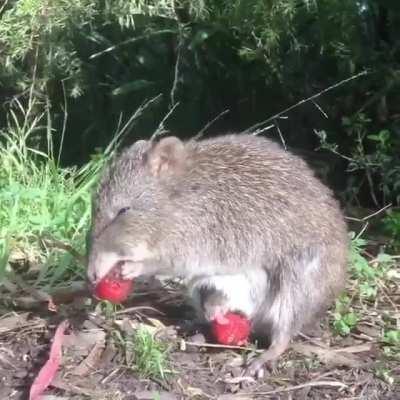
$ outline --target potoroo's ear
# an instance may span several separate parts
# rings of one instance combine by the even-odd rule
[[[145,158],[145,162],[148,166],[151,174],[156,177],[161,177],[167,175],[173,175],[179,173],[182,169],[185,163],[186,157],[186,150],[183,142],[176,137],[172,136],[162,139],[151,147],[148,151]]]

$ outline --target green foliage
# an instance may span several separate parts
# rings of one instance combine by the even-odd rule
[[[392,281],[395,282],[399,277],[397,270],[396,259],[391,255],[384,253],[379,253],[375,259],[368,260],[365,255],[365,249],[368,244],[367,240],[351,231],[351,243],[349,264],[352,286],[352,291],[351,296],[347,294],[342,295],[336,302],[335,309],[333,313],[333,328],[336,333],[346,337],[357,325],[360,319],[359,311],[355,311],[354,305],[354,301],[367,302],[373,304],[377,298],[383,285]]]
[[[0,227],[0,283],[4,276],[8,262],[10,251],[10,238],[8,233],[6,227],[2,227],[1,229]]]
[[[133,338],[132,343],[134,349],[135,359],[135,366],[142,376],[155,376],[164,379],[165,377],[167,366],[167,357],[166,359],[167,348],[163,343],[159,341],[144,327],[140,327],[136,332]]]
[[[125,364],[130,368],[138,372],[140,376],[147,378],[151,377],[165,379],[166,375],[168,372],[168,353],[169,349],[167,345],[156,338],[152,332],[145,326],[140,325],[132,335],[123,335],[118,331],[113,332],[116,342],[125,355]]]
[[[359,316],[353,310],[351,306],[351,299],[346,295],[342,295],[336,302],[335,312],[333,314],[334,319],[333,324],[334,331],[338,334],[344,336],[348,335],[354,327],[356,327],[359,320]]]
[[[376,294],[377,294],[376,279],[380,274],[380,271],[377,269],[372,267],[367,260],[362,254],[362,252],[368,241],[358,237],[354,237],[352,243],[350,257],[351,273],[352,271],[353,275],[359,282],[358,287],[360,292],[360,296],[367,298],[375,298]]]
[[[383,341],[391,345],[399,346],[400,344],[400,330],[390,330],[386,332],[385,333],[383,340]]]
[[[251,4],[242,1],[220,2],[209,2],[209,21],[218,21],[221,25],[229,27],[241,38],[241,44],[237,51],[243,59],[249,62],[260,61],[264,64],[264,72],[259,71],[267,81],[272,82],[278,78],[287,88],[292,77],[299,78],[297,67],[302,63],[305,57],[318,55],[328,59],[335,59],[339,64],[342,72],[353,73],[359,52],[360,42],[362,38],[361,29],[362,21],[359,4],[355,2],[329,1],[305,1],[280,0],[276,1],[256,1]],[[302,69],[301,73],[307,76],[309,71]]]
[[[400,329],[387,329],[384,333],[382,340],[383,346],[383,350],[386,355],[386,356],[394,358],[400,361]]]
[[[135,17],[141,16],[156,17],[174,20],[177,19],[177,9],[185,8],[186,12],[194,18],[198,18],[206,13],[205,2],[202,0],[197,0],[188,2],[169,0],[155,0],[151,1],[135,0],[109,0],[105,2],[104,9],[106,19],[116,19],[119,25],[124,28],[135,28],[136,24]]]
[[[45,90],[47,82],[51,79],[58,77],[71,80],[71,94],[75,95],[79,92],[78,85],[82,72],[82,61],[77,56],[74,42],[78,29],[82,34],[86,26],[90,25],[96,16],[96,3],[92,0],[58,0],[50,2],[44,2],[40,0],[22,0],[14,2],[12,7],[5,11],[1,18],[0,31],[0,41],[3,45],[2,66],[2,74],[6,75],[8,80],[14,76],[18,85],[24,90],[34,82],[36,83],[36,89]],[[27,60],[30,65],[28,69],[20,69]]]
[[[356,280],[360,298],[373,299],[376,297],[379,283],[388,279],[391,279],[391,273],[395,267],[396,268],[394,259],[391,255],[384,253],[380,253],[372,262],[367,260],[363,254],[363,252],[368,242],[360,237],[353,234],[350,256],[350,270],[354,279]]]
[[[17,102],[17,108],[11,112],[8,128],[1,133],[0,152],[0,237],[1,261],[0,268],[3,273],[9,260],[12,261],[20,253],[24,254],[24,258],[32,262],[43,262],[36,283],[54,285],[61,282],[66,278],[73,279],[79,272],[71,256],[41,245],[39,238],[44,234],[72,244],[78,250],[83,251],[82,239],[89,223],[91,202],[90,190],[99,167],[99,163],[89,164],[82,168],[59,168],[52,154],[51,135],[49,140],[47,153],[36,150],[30,143],[35,130],[39,129],[42,119],[38,116],[31,116],[31,109],[25,110]]]
[[[383,226],[385,233],[390,235],[389,241],[390,239],[390,245],[394,250],[396,252],[400,251],[400,211],[392,211],[386,215],[383,221]]]
[[[328,136],[326,132],[322,131],[317,133],[321,142],[321,147],[338,155],[348,161],[347,171],[354,174],[347,191],[347,201],[351,202],[359,196],[365,181],[368,188],[370,195],[376,206],[381,203],[386,204],[391,198],[398,202],[400,198],[400,163],[399,148],[400,142],[393,132],[384,129],[375,134],[368,134],[371,121],[363,112],[350,117],[343,117],[342,122],[343,126],[351,145],[347,145],[351,150],[350,154],[341,154],[338,143],[328,143]],[[361,171],[363,175],[356,175],[360,173]],[[382,193],[381,197],[377,193]]]

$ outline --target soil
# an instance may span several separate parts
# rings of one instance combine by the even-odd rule
[[[172,399],[290,399],[301,400],[338,399],[393,400],[400,399],[399,363],[393,355],[386,355],[378,339],[381,334],[379,325],[367,320],[358,324],[358,329],[346,337],[333,336],[327,317],[321,324],[321,329],[312,336],[299,336],[293,342],[291,347],[274,365],[270,365],[262,378],[254,380],[241,376],[242,366],[246,357],[255,353],[254,347],[249,346],[247,350],[205,346],[207,339],[204,328],[193,323],[193,311],[186,303],[179,285],[153,281],[151,288],[147,282],[135,287],[135,293],[124,306],[111,311],[85,296],[77,296],[71,301],[57,305],[57,311],[50,311],[45,302],[32,298],[30,302],[15,295],[11,304],[3,295],[0,324],[0,399],[28,399],[30,386],[48,357],[55,330],[60,321],[68,319],[70,325],[64,337],[62,362],[56,376],[45,392],[43,399],[107,399],[111,400]],[[116,346],[115,333],[125,334],[135,331],[141,323],[148,326],[162,343],[168,346],[168,367],[164,377],[144,376],[132,363],[128,368],[126,349]]]

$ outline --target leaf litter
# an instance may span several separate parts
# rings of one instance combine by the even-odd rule
[[[399,371],[397,354],[386,354],[382,341],[382,318],[393,318],[397,312],[397,289],[392,286],[374,302],[365,302],[358,305],[362,319],[349,335],[343,337],[333,333],[327,318],[323,321],[321,335],[317,337],[298,336],[288,351],[261,380],[247,380],[239,375],[246,356],[255,355],[258,351],[254,347],[238,348],[208,344],[200,326],[193,324],[193,310],[187,305],[183,289],[179,282],[156,280],[139,283],[135,293],[123,307],[108,310],[99,302],[93,311],[92,301],[81,283],[75,283],[70,297],[66,288],[51,293],[58,312],[49,310],[46,296],[42,296],[41,311],[38,312],[38,297],[33,295],[31,311],[27,301],[21,309],[17,292],[12,293],[15,300],[13,308],[7,303],[2,305],[0,321],[0,375],[2,379],[0,398],[26,399],[31,387],[32,391],[41,376],[46,375],[39,387],[46,394],[42,399],[107,399],[114,400],[137,399],[244,399],[251,398],[311,400],[322,399],[366,399],[393,400],[400,398]],[[148,329],[149,334],[167,345],[168,370],[164,379],[151,376],[143,376],[134,368],[135,348],[119,346],[114,337],[127,338],[144,326]],[[61,318],[70,320],[69,330],[61,335],[62,328],[54,330]],[[355,286],[349,281],[349,294]],[[129,360],[134,364],[127,365],[125,360]],[[60,336],[64,340],[61,347]]]

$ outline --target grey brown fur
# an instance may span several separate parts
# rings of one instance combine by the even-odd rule
[[[119,261],[125,261],[122,271],[128,278],[144,274],[164,274],[184,277],[196,287],[196,282],[209,279],[211,287],[213,276],[241,276],[250,286],[250,298],[254,299],[251,318],[255,329],[270,337],[271,346],[252,366],[252,373],[268,360],[276,358],[286,349],[290,339],[300,330],[320,316],[344,287],[346,274],[348,243],[346,224],[337,202],[328,188],[320,182],[302,159],[284,150],[277,144],[263,137],[239,134],[222,136],[208,140],[182,142],[174,137],[162,138],[158,144],[140,141],[124,151],[104,173],[95,201],[89,256],[88,277],[93,284],[100,279]],[[130,209],[118,215],[119,211],[126,207]],[[226,293],[232,297],[238,293]]]

